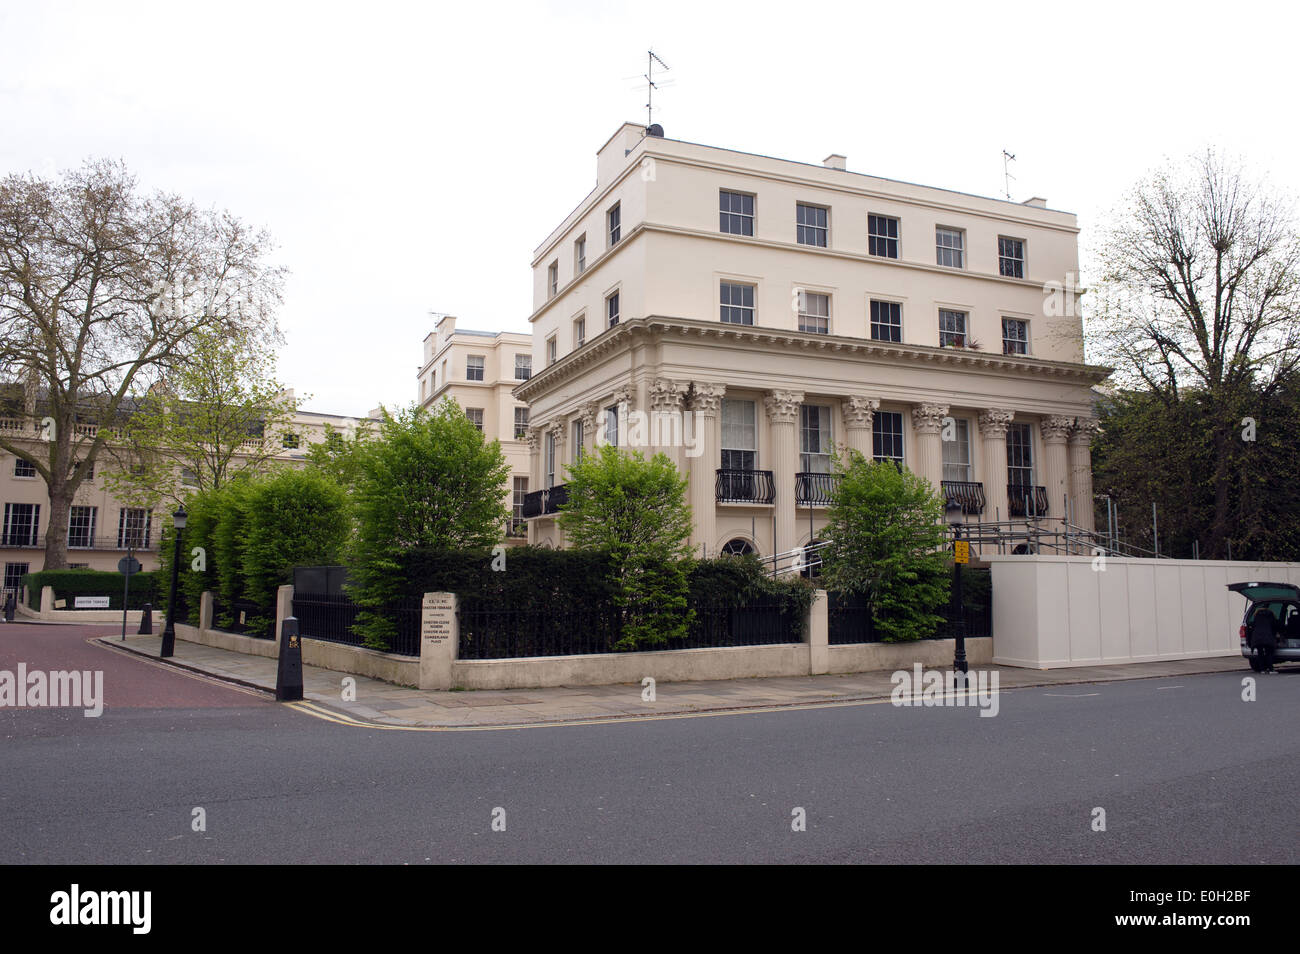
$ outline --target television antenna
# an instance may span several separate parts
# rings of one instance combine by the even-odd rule
[[[1009,162],[1016,160],[1016,156],[1004,149],[1002,152],[1004,167],[1004,192],[1007,200],[1011,201],[1011,195],[1008,183],[1016,178],[1010,175],[1009,170]]]
[[[653,125],[653,92],[658,87],[653,78],[654,63],[658,63],[665,72],[670,69],[662,59],[651,50],[647,50],[647,72],[643,75],[647,85],[647,126]]]

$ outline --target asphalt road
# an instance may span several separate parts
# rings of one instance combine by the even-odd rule
[[[1300,860],[1299,669],[1258,678],[1259,701],[1242,702],[1242,673],[1005,692],[996,718],[982,718],[974,708],[902,708],[881,704],[582,726],[466,732],[384,731],[329,723],[241,691],[86,644],[86,633],[56,627],[0,626],[0,667],[103,668],[107,707],[98,719],[77,710],[0,708],[0,863],[445,862],[736,862],[1295,863]],[[806,810],[807,831],[790,830],[795,807]],[[204,809],[207,831],[191,830],[194,808]],[[1093,831],[1095,808],[1105,809],[1106,831]],[[505,831],[492,830],[496,808],[504,809]]]

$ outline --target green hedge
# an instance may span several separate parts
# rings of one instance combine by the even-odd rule
[[[40,593],[45,585],[53,587],[55,600],[67,600],[66,609],[72,610],[75,596],[109,596],[111,609],[122,610],[124,577],[118,572],[79,569],[39,571],[25,575],[20,582],[28,587],[32,608],[39,608]],[[134,574],[131,579],[128,609],[141,609],[145,603],[150,603],[156,615],[162,612],[161,604],[166,595],[158,596],[162,585],[159,573],[154,570]]]

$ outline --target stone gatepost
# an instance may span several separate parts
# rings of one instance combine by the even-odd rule
[[[423,594],[421,624],[419,689],[450,689],[452,685],[452,666],[457,658],[458,642],[458,599],[454,593],[437,592]]]
[[[805,637],[810,647],[810,675],[826,674],[829,670],[828,595],[827,590],[817,589],[809,611],[809,617]]]

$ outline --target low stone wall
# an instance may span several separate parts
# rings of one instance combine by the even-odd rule
[[[930,668],[950,666],[955,652],[953,640],[925,640],[899,644],[875,643],[828,646],[827,597],[819,590],[811,608],[804,642],[755,646],[479,660],[457,659],[458,627],[454,594],[426,594],[420,656],[403,656],[301,635],[303,663],[312,666],[427,689],[460,688],[486,690],[639,683],[648,676],[659,682],[677,682],[799,676],[907,669],[918,663]],[[200,609],[201,626],[176,625],[180,639],[231,651],[274,658],[279,652],[278,638],[292,610],[292,587],[284,586],[277,595],[277,640],[265,640],[212,629],[212,595],[205,592]],[[967,639],[968,661],[974,667],[989,665],[993,655],[992,637]]]
[[[301,638],[303,664],[363,676],[405,686],[419,687],[420,657],[396,655],[366,648],[306,637]]]
[[[451,665],[451,685],[471,689],[540,688],[544,687],[638,683],[647,676],[663,682],[718,680],[752,677],[806,675],[810,674],[810,646],[805,643],[706,649],[693,649],[548,657],[528,657],[493,660],[454,660]]]
[[[278,645],[275,640],[263,639],[212,629],[177,623],[175,627],[177,638],[190,642],[225,650],[272,658],[278,657]],[[161,632],[161,626],[156,631]]]
[[[893,671],[910,668],[917,662],[928,668],[950,668],[955,656],[955,639],[928,639],[904,643],[872,643],[835,645],[829,646],[829,673],[842,674],[881,670]],[[991,665],[993,658],[993,637],[966,638],[967,661],[970,667]]]

